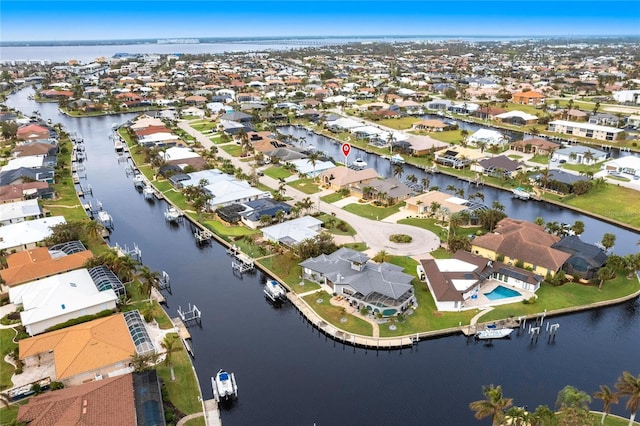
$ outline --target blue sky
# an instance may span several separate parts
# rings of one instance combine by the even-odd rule
[[[371,0],[367,1],[309,0],[286,1],[200,0],[122,0],[108,1],[94,0],[54,1],[2,0],[0,4],[0,41],[74,40],[105,40],[109,39],[248,36],[397,35],[531,35],[546,36],[599,35],[640,35],[640,1],[606,0],[602,1],[576,0],[499,1],[463,0],[439,1],[405,1]]]

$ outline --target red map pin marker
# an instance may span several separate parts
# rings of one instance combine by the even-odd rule
[[[346,157],[348,157],[350,153],[351,147],[351,145],[347,143],[343,143],[341,147],[343,154]]]

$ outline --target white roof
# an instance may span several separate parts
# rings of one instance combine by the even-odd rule
[[[454,197],[456,196],[448,198],[444,201],[454,204],[461,205],[468,203],[468,200],[458,197]]]
[[[145,144],[151,142],[155,143],[156,142],[161,142],[171,140],[176,140],[180,138],[176,135],[171,133],[161,132],[157,132],[159,133],[155,133],[148,135],[146,135],[138,139],[139,144]]]
[[[211,170],[205,170],[189,174],[190,180],[181,181],[182,186],[197,186],[202,179],[206,179],[208,183],[204,188],[214,196],[209,203],[212,207],[250,199],[265,197],[269,195],[269,193],[250,186],[246,181],[241,181],[232,176],[223,173],[218,170],[213,169]]]
[[[12,303],[21,304],[25,310],[21,314],[22,325],[28,325],[71,313],[76,311],[80,316],[80,311],[89,307],[117,301],[117,296],[111,288],[101,292],[97,288],[87,269],[80,269],[45,278],[18,286],[10,288],[9,296]]]
[[[314,237],[319,233],[312,228],[316,227],[323,222],[311,216],[304,216],[299,218],[298,218],[267,227],[262,228],[263,234],[272,241],[277,241],[286,237],[290,238],[296,242],[300,242],[306,239]]]
[[[9,222],[13,220],[33,216],[39,216],[42,212],[38,204],[38,199],[32,199],[30,200],[18,201],[16,202],[0,204],[0,222]]]
[[[350,129],[356,127],[360,127],[363,125],[361,122],[348,118],[340,118],[334,121],[330,121],[326,122],[327,126],[333,126],[345,129]]]
[[[167,149],[159,154],[161,158],[162,158],[166,161],[172,161],[200,157],[200,155],[194,152],[191,148],[183,147],[172,147]]]
[[[52,234],[51,228],[59,224],[66,223],[64,216],[54,216],[45,218],[11,224],[0,227],[0,250],[15,248],[24,245],[35,243],[43,240]]]
[[[334,163],[330,161],[316,161],[315,166],[307,159],[299,159],[288,161],[293,164],[299,173],[306,174],[310,176],[314,176],[326,170],[336,167]]]
[[[22,167],[31,168],[43,167],[45,155],[34,155],[30,156],[19,157],[9,160],[7,164],[0,169],[0,171],[5,171],[18,169]]]
[[[435,262],[441,272],[472,272],[477,269],[476,265],[457,259],[435,259]]]
[[[496,115],[496,117],[502,119],[516,117],[520,118],[526,121],[532,120],[536,120],[538,117],[534,115],[521,111],[509,111],[504,113]]]
[[[478,130],[472,134],[469,138],[470,141],[478,141],[495,142],[499,142],[505,140],[504,136],[500,132],[488,129],[483,129]]]
[[[640,170],[640,158],[633,155],[626,156],[611,160],[606,162],[605,165],[613,165],[617,167],[628,168],[633,169]]]
[[[564,120],[556,120],[549,123],[549,125],[557,125],[582,129],[589,130],[606,132],[617,133],[625,131],[618,128],[607,126],[598,125],[590,123],[584,122],[576,122]]]

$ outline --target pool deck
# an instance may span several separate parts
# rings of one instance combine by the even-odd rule
[[[518,302],[535,296],[534,292],[524,290],[520,288],[517,288],[500,281],[492,280],[487,280],[481,287],[476,299],[468,299],[464,301],[463,310],[474,309],[484,309],[489,307],[496,306]],[[520,296],[509,297],[493,300],[490,299],[484,295],[494,290],[499,286],[501,286],[512,290],[518,292]]]

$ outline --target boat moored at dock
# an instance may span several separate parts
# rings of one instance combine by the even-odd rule
[[[222,369],[220,369],[216,375],[211,378],[214,398],[217,402],[237,399],[238,391],[234,373],[229,373]]]
[[[491,328],[491,327],[484,330],[480,331],[475,335],[476,339],[483,340],[497,339],[506,338],[510,336],[514,329],[510,328]]]
[[[286,290],[275,280],[267,280],[264,287],[264,292],[267,297],[274,302],[284,300],[286,297]]]

